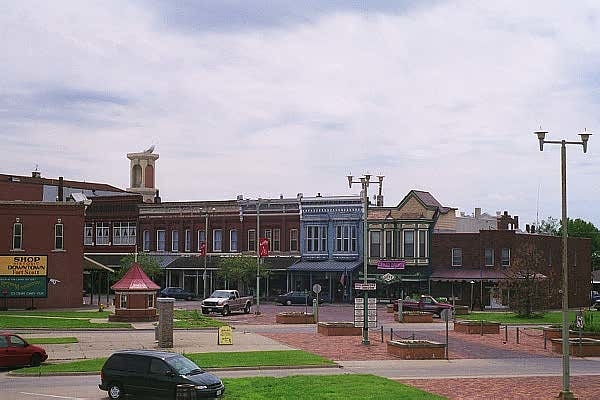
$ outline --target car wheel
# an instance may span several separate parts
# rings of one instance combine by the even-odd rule
[[[123,398],[123,392],[122,388],[120,384],[113,384],[111,383],[108,388],[108,392],[109,398],[114,400]]]
[[[188,296],[187,295],[186,300],[191,301],[192,300],[192,296]]]
[[[39,366],[41,363],[41,356],[38,354],[36,353],[32,355],[30,361],[30,366]]]
[[[209,314],[209,311],[206,309],[202,309],[202,314],[207,315]]]
[[[291,300],[287,300],[286,303],[286,305],[291,305],[292,303],[292,301]]]
[[[246,314],[250,313],[250,309],[251,307],[249,303],[247,303],[244,309],[244,313]]]
[[[225,316],[229,315],[230,314],[230,310],[228,306],[225,306],[222,311],[222,315]]]

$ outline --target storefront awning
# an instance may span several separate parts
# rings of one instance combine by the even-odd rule
[[[501,271],[486,269],[462,268],[439,268],[433,267],[432,273],[429,280],[436,281],[498,281],[507,278],[505,274]]]
[[[104,270],[113,273],[115,272],[115,270],[89,257],[85,256],[84,257],[84,264],[83,269],[86,270]]]
[[[343,272],[345,271],[350,273],[360,266],[363,262],[353,261],[343,261],[327,260],[325,261],[302,261],[292,265],[288,269],[288,271],[297,272]]]

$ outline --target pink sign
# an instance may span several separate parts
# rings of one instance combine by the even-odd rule
[[[390,270],[405,269],[405,260],[379,260],[377,264],[377,268],[379,269]]]

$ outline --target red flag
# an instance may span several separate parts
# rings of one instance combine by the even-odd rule
[[[206,255],[206,243],[204,242],[202,242],[200,246],[200,254],[204,256]]]
[[[268,256],[269,246],[269,242],[267,238],[260,238],[259,241],[259,255],[260,257],[264,257]]]

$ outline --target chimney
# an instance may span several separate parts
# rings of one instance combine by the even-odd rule
[[[35,178],[41,178],[41,172],[36,170],[34,171],[32,171],[32,177]]]
[[[159,190],[156,190],[156,193],[154,198],[154,202],[155,204],[159,204],[161,203],[161,199],[159,195]]]
[[[514,229],[517,230],[519,229],[519,218],[518,216],[514,216],[513,218],[514,222]]]
[[[59,177],[58,190],[58,200],[59,202],[63,202],[64,200],[64,186],[63,177],[61,176]]]
[[[317,197],[321,197],[321,193],[319,191],[316,196]]]
[[[479,208],[475,208],[475,219],[480,219],[481,217],[481,208],[477,207]]]
[[[527,233],[530,233],[530,225],[528,224],[526,224],[526,229],[525,229]]]
[[[283,194],[280,194],[280,199],[283,199],[284,198]]]

